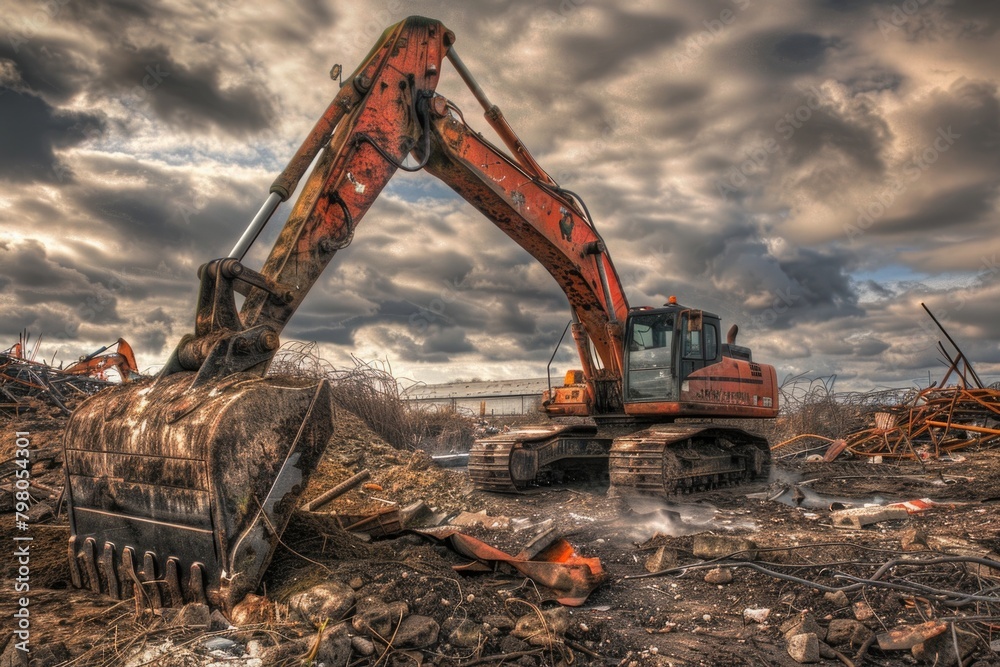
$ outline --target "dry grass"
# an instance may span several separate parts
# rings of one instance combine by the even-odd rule
[[[393,375],[388,362],[375,361],[369,362],[353,357],[354,368],[337,369],[317,353],[315,343],[290,342],[284,345],[272,363],[270,373],[319,379],[324,378],[330,381],[335,404],[363,419],[370,429],[395,448],[406,450],[421,448],[433,450],[467,449],[472,444],[474,426],[470,419],[452,410],[412,410],[403,397],[403,388],[399,380]]]

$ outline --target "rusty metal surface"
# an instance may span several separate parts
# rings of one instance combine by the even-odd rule
[[[455,570],[461,572],[483,571],[481,564],[493,565],[499,563],[506,563],[528,578],[551,591],[553,599],[566,606],[581,606],[591,594],[607,577],[599,558],[588,558],[579,556],[573,546],[563,539],[555,540],[540,553],[532,558],[513,556],[450,527],[443,528],[418,530],[413,532],[445,542],[458,553],[478,562],[472,566],[454,566]]]
[[[616,438],[611,451],[609,465],[612,488],[618,493],[637,493],[661,496],[704,490],[741,483],[766,476],[770,466],[770,452],[766,440],[738,429],[718,427],[704,424],[670,424],[657,426],[631,435]]]
[[[84,551],[84,567],[79,570],[88,585],[112,593],[123,583],[92,575],[90,552],[119,554],[127,571],[129,562],[142,562],[144,576],[160,581],[173,557],[179,586],[187,600],[198,598],[203,587],[212,603],[225,608],[256,587],[292,510],[332,432],[332,410],[327,383],[240,374],[212,386],[190,387],[194,373],[178,373],[156,381],[114,388],[81,404],[69,422],[64,442],[71,529],[71,547]],[[170,593],[165,584],[143,582],[150,603],[156,603],[158,595]],[[193,580],[191,573],[196,564],[205,580]]]
[[[51,403],[69,415],[70,411],[66,404],[72,398],[89,395],[113,385],[103,375],[104,363],[94,372],[84,371],[77,373],[69,373],[63,370],[35,360],[42,337],[36,338],[31,352],[26,332],[15,345],[0,353],[0,413],[18,414],[34,409],[37,402]]]

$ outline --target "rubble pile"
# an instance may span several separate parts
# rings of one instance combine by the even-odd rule
[[[11,459],[15,430],[32,433],[32,610],[35,665],[118,665],[345,665],[366,666],[516,664],[526,667],[548,665],[867,665],[960,664],[981,667],[1000,664],[996,643],[1000,612],[1000,513],[996,512],[1000,450],[970,447],[963,461],[888,462],[878,465],[841,459],[827,463],[794,462],[781,485],[763,488],[751,498],[721,492],[664,500],[607,497],[605,487],[540,488],[521,497],[474,491],[462,470],[438,468],[424,452],[397,450],[347,411],[337,411],[337,430],[292,519],[259,591],[229,611],[195,605],[136,613],[131,601],[116,602],[68,586],[65,513],[60,511],[62,412],[50,407],[11,418],[4,429],[0,459]],[[593,576],[585,595],[559,593],[569,567],[581,565]],[[0,532],[7,541],[14,530],[9,494],[0,493]],[[348,517],[382,516],[395,512],[397,523],[346,524]],[[777,499],[778,486],[792,484],[806,500]],[[843,498],[852,491],[878,488],[882,498],[854,497],[852,506]],[[0,466],[0,489],[12,482],[7,462]],[[0,617],[10,617],[14,602],[0,598]],[[0,586],[12,587],[10,567],[4,567]],[[861,509],[849,519],[837,520],[844,509]]]

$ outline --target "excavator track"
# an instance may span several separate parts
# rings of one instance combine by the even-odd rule
[[[615,439],[610,455],[609,465],[612,491],[619,494],[635,493],[661,496],[710,490],[719,487],[739,485],[768,475],[770,461],[770,451],[766,440],[735,428],[723,428],[702,424],[670,424],[658,426]]]
[[[539,482],[541,477],[552,463],[575,459],[605,459],[611,443],[594,437],[598,431],[593,425],[559,425],[519,429],[497,436],[477,440],[470,451],[468,467],[469,474],[475,488],[485,491],[515,493]]]

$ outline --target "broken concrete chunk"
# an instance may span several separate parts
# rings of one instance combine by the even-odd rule
[[[288,602],[289,608],[293,615],[306,622],[318,625],[327,620],[337,622],[345,618],[355,603],[355,592],[349,585],[334,581],[328,581],[315,586],[290,598]]]
[[[694,536],[693,552],[695,556],[706,559],[713,559],[735,554],[733,558],[740,560],[755,560],[757,556],[757,544],[749,539],[724,535],[715,535],[708,533],[703,533]]]
[[[788,639],[787,652],[796,662],[806,664],[820,662],[819,640],[813,632],[794,635]]]
[[[882,507],[863,507],[836,511],[831,513],[831,520],[834,527],[849,529],[860,529],[864,526],[885,521],[906,519],[909,515],[904,508]]]
[[[676,566],[677,562],[677,552],[673,549],[661,546],[651,555],[647,559],[645,563],[645,569],[649,572],[659,572],[670,568]]]
[[[808,612],[804,612],[787,620],[780,626],[779,630],[786,639],[789,639],[793,636],[801,634],[812,634],[818,637],[825,637],[825,634],[812,615]]]
[[[860,621],[868,620],[874,617],[874,612],[866,601],[859,601],[854,603],[853,608],[853,612],[856,619]]]
[[[316,655],[316,662],[328,665],[345,665],[349,663],[352,655],[352,642],[345,623],[341,623],[324,630]]]
[[[743,617],[746,621],[750,621],[761,624],[767,621],[772,609],[766,608],[748,608],[743,610]]]
[[[704,580],[707,583],[715,585],[722,585],[731,583],[733,580],[733,575],[730,568],[714,568],[706,573]]]
[[[901,547],[902,551],[920,551],[929,549],[926,532],[916,528],[912,528],[902,532],[900,539]]]
[[[432,645],[437,641],[440,627],[436,620],[427,616],[419,615],[413,615],[403,618],[395,632],[394,645],[403,648],[422,648]]]
[[[849,605],[849,599],[844,591],[836,591],[834,592],[828,592],[824,594],[824,599],[838,607],[845,607]]]
[[[857,647],[862,645],[868,638],[871,634],[871,631],[859,621],[851,619],[835,619],[830,621],[827,629],[827,633],[825,641],[832,646],[844,646]]]
[[[387,637],[391,635],[391,631],[408,615],[409,611],[408,605],[403,601],[386,603],[373,598],[366,598],[358,603],[358,610],[352,621],[352,627],[359,632],[364,632],[373,636]]]

